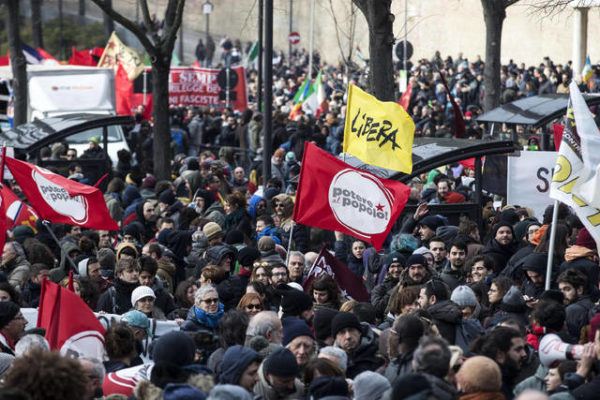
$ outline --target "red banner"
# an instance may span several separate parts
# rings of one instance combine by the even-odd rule
[[[208,106],[225,107],[225,100],[220,99],[220,92],[226,92],[219,85],[217,81],[217,76],[221,70],[215,69],[188,67],[178,68],[180,67],[171,68],[169,83],[169,104],[173,106],[191,106],[204,107]],[[241,66],[236,66],[231,68],[237,75],[237,84],[231,88],[230,99],[231,107],[236,110],[243,111],[247,108],[247,97],[246,92],[245,69]]]
[[[303,289],[308,290],[312,282],[325,274],[330,276],[337,282],[344,297],[350,296],[354,300],[362,302],[368,302],[370,298],[369,294],[361,278],[353,273],[347,266],[332,255],[323,247],[303,283]]]
[[[52,222],[79,226],[93,229],[112,230],[119,230],[118,224],[112,219],[106,205],[102,192],[97,188],[73,181],[38,166],[11,158],[6,156],[6,165],[25,194],[32,206],[42,218]]]
[[[370,173],[353,167],[334,157],[306,140],[293,218],[296,223],[344,233],[373,244],[376,249],[380,249],[392,227],[404,208],[410,193],[410,188],[398,181],[380,178]]]
[[[12,229],[17,226],[22,225],[28,226],[37,233],[36,224],[38,217],[34,210],[28,205],[22,202],[16,194],[7,186],[3,185],[0,189],[0,193],[2,197],[2,205],[5,211],[7,228]]]

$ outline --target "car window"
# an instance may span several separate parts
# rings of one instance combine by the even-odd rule
[[[102,128],[97,128],[85,131],[73,135],[66,138],[67,143],[74,144],[84,144],[89,142],[89,139],[95,136],[99,138],[100,142],[102,142]],[[118,129],[118,126],[113,125],[108,127],[108,142],[118,142],[123,140],[122,133],[121,129]]]

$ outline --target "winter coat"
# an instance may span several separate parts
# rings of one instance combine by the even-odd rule
[[[196,332],[203,330],[209,331],[215,334],[218,332],[218,322],[224,313],[223,304],[219,302],[217,312],[213,314],[209,314],[193,305],[189,310],[186,319],[181,326],[181,331]]]
[[[226,310],[235,309],[240,300],[244,293],[245,289],[242,285],[240,277],[236,275],[232,275],[220,282],[216,286],[220,301],[224,304]]]
[[[589,313],[595,307],[589,296],[583,296],[576,302],[567,306],[565,310],[566,312],[566,324],[569,335],[577,340],[580,337],[581,329],[589,323]]]
[[[348,361],[346,377],[353,380],[359,373],[369,370],[370,371],[375,371],[384,364],[384,360],[377,356],[378,349],[378,339],[375,334],[369,326],[363,323],[362,326],[363,330],[360,343],[359,344],[352,354],[348,355]]]
[[[152,287],[156,297],[154,304],[155,307],[161,310],[164,315],[169,315],[176,307],[173,298],[164,288],[162,283],[159,279],[155,278]]]
[[[491,239],[485,247],[482,254],[491,257],[494,261],[494,263],[496,270],[495,272],[500,271],[505,268],[510,258],[516,253],[517,249],[517,242],[512,242],[507,245],[502,245],[495,240],[497,239]]]
[[[457,326],[461,324],[462,320],[462,313],[458,305],[449,300],[443,300],[435,303],[427,308],[427,312],[431,315],[433,321],[437,327],[442,337],[447,340],[451,344],[455,344]]]
[[[122,314],[128,311],[132,308],[131,299],[131,294],[135,288],[139,286],[139,282],[132,283],[126,282],[118,278],[116,278],[113,283],[113,287],[110,288],[104,293],[100,297],[97,304],[96,311],[103,311],[107,313],[118,314]]]
[[[6,274],[8,281],[17,291],[21,291],[21,289],[25,284],[29,277],[30,269],[30,264],[24,256],[17,254],[14,258],[7,263],[2,266],[1,270]]]
[[[393,386],[395,380],[405,375],[413,372],[412,362],[414,354],[414,348],[413,350],[405,354],[400,355],[389,363],[385,370],[384,375]]]
[[[384,282],[379,285],[375,286],[371,293],[371,303],[374,307],[376,312],[376,316],[380,319],[383,317],[386,309],[393,290],[398,283],[398,279],[395,279],[389,275],[385,278]]]
[[[446,265],[443,269],[439,276],[441,280],[445,282],[449,287],[451,292],[458,286],[464,283],[463,271],[459,269],[460,270],[455,270],[451,269],[450,263],[448,261]]]

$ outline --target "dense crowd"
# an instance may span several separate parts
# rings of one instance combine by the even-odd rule
[[[597,245],[575,215],[562,204],[558,211],[550,291],[545,289],[552,207],[538,220],[526,205],[505,205],[496,209],[491,197],[482,197],[483,223],[436,214],[428,206],[473,201],[473,170],[456,163],[410,180],[410,201],[417,209],[403,216],[379,252],[364,242],[345,235],[295,224],[292,217],[304,142],[311,141],[334,154],[339,154],[343,138],[344,88],[350,80],[364,85],[364,70],[344,75],[339,67],[323,66],[329,108],[319,117],[303,113],[290,121],[291,99],[301,83],[308,56],[298,51],[292,60],[276,64],[272,176],[261,179],[263,117],[256,111],[172,108],[172,179],[159,181],[152,175],[152,126],[139,112],[127,138],[131,151],[121,150],[104,197],[111,216],[122,227],[118,232],[89,230],[74,226],[51,224],[52,236],[42,223],[14,227],[3,250],[0,279],[0,399],[90,399],[94,398],[193,399],[351,399],[594,399],[600,384],[599,281]],[[70,272],[75,273],[74,290],[97,315],[116,315],[105,333],[105,359],[73,359],[50,352],[40,329],[28,329],[21,308],[37,308],[43,278],[68,286]],[[438,78],[443,71],[468,120],[480,113],[483,62],[436,57],[412,66],[410,111],[417,126],[417,136],[451,136],[451,110]],[[553,65],[548,59],[542,66],[529,68],[511,63],[503,68],[503,100],[564,90],[572,73],[567,66]],[[325,274],[303,285],[322,247],[327,249],[366,285],[371,302],[359,302],[348,297],[335,278]],[[77,164],[77,159],[98,157],[103,153],[94,137],[82,155],[63,143],[41,151],[43,157],[72,161],[67,174],[71,179],[94,183]],[[540,340],[552,332],[573,348],[576,360],[565,355],[548,364],[539,361]],[[256,98],[255,73],[249,72],[251,98]],[[170,333],[157,334],[157,322],[170,325]],[[469,137],[481,136],[480,126],[472,122]]]

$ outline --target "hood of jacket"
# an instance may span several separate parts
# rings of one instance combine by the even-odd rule
[[[259,355],[252,349],[238,345],[228,347],[223,357],[220,368],[221,372],[219,376],[219,384],[227,384],[238,385],[241,377],[243,373],[250,364],[255,361],[259,361]]]
[[[445,300],[443,301],[437,302],[427,308],[427,312],[430,314],[432,318],[438,320],[454,324],[458,324],[462,318],[462,313],[460,309],[456,304],[449,300]]]

